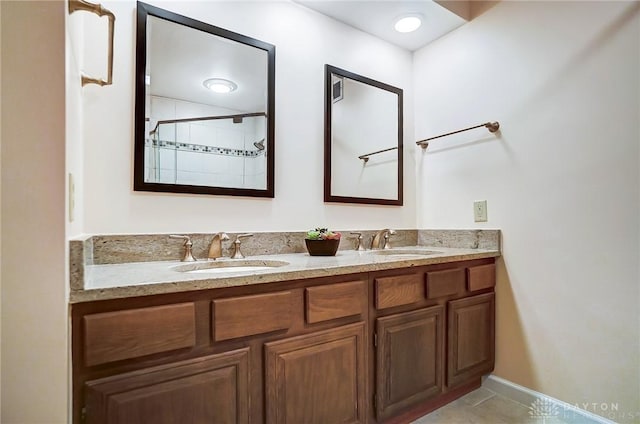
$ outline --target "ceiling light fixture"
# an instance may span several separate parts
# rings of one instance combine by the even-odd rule
[[[237,88],[237,84],[229,80],[218,78],[212,78],[204,81],[203,85],[210,90],[216,93],[229,93],[235,91]]]
[[[418,29],[422,25],[422,20],[420,16],[413,14],[415,15],[407,15],[403,16],[396,20],[395,27],[394,25],[395,30],[399,32],[404,33],[412,32]]]

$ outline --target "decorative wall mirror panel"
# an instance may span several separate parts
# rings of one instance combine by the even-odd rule
[[[145,191],[269,197],[274,197],[274,122],[275,46],[138,1],[137,14],[135,136],[134,190]]]
[[[325,169],[324,198],[325,202],[335,202],[398,205],[403,205],[403,90],[330,65],[325,65]]]

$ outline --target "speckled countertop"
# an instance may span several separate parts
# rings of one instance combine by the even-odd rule
[[[170,293],[268,283],[307,278],[322,277],[444,263],[501,256],[499,249],[457,248],[438,246],[406,246],[393,249],[398,254],[381,253],[374,251],[339,250],[335,257],[310,256],[306,253],[295,253],[249,256],[243,260],[236,260],[225,258],[219,259],[214,262],[232,262],[237,265],[258,266],[275,261],[287,262],[286,265],[259,270],[236,271],[226,267],[223,273],[196,273],[180,271],[185,268],[216,266],[206,261],[187,263],[176,261],[162,261],[88,265],[84,266],[83,285],[81,289],[71,290],[70,297],[71,303]],[[415,251],[428,251],[422,254]],[[411,255],[406,251],[414,251]]]

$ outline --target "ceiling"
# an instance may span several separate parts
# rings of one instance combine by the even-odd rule
[[[314,10],[407,50],[414,51],[462,25],[469,20],[469,1],[452,0],[448,1],[417,0],[412,1],[398,0],[293,0],[294,2]],[[400,17],[407,14],[418,14],[422,16],[423,22],[419,29],[411,33],[400,33],[394,30],[395,21]]]
[[[148,15],[147,33],[149,38],[147,50],[147,67],[146,74],[150,76],[149,94],[157,96],[228,109],[230,114],[240,112],[265,112],[267,105],[267,67],[268,55],[266,51],[183,25]],[[239,86],[236,91],[226,94],[217,94],[204,87],[203,82],[210,78],[222,78],[234,81]]]

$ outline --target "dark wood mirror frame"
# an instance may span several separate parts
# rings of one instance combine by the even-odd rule
[[[325,67],[325,111],[324,166],[324,201],[329,202],[350,203],[371,204],[403,206],[403,90],[399,88],[326,64]],[[349,196],[340,196],[332,195],[331,190],[332,166],[332,107],[334,96],[334,87],[332,81],[332,75],[336,75],[341,77],[346,78],[390,92],[397,95],[398,100],[397,105],[398,118],[397,129],[398,136],[397,143],[397,199],[389,199]]]
[[[228,30],[199,21],[153,6],[138,1],[137,8],[136,69],[135,80],[135,114],[134,177],[134,191],[141,191],[241,196],[274,198],[275,155],[275,121],[274,117],[275,107],[275,46]],[[145,74],[147,55],[147,16],[152,16],[176,23],[265,51],[267,55],[267,70],[266,139],[265,143],[267,152],[266,177],[266,189],[235,188],[144,182],[145,136]]]

